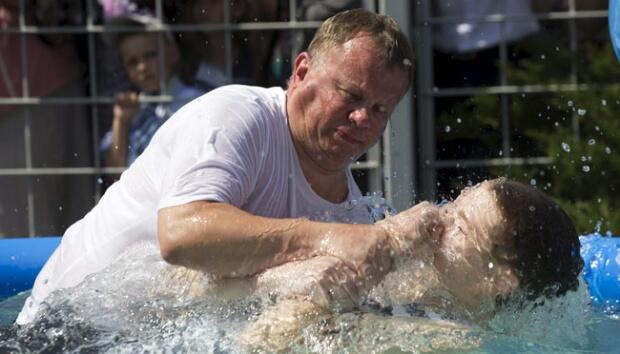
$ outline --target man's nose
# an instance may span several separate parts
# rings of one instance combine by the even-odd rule
[[[368,110],[364,107],[360,107],[350,112],[349,116],[349,120],[353,123],[354,123],[356,127],[364,128],[368,128],[370,125],[370,118],[368,112]]]

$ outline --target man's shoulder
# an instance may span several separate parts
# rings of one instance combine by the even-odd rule
[[[268,88],[259,86],[255,86],[238,84],[231,84],[229,85],[221,86],[209,92],[207,95],[219,96],[234,97],[238,98],[242,100],[249,99],[253,101],[257,99],[266,99],[264,100],[276,99],[284,94],[284,90],[280,87],[272,87]]]
[[[219,122],[215,124],[237,125],[239,124],[252,126],[256,124],[269,126],[280,125],[286,120],[281,118],[286,116],[285,99],[284,90],[278,87],[268,88],[255,86],[239,85],[227,85],[219,88],[205,95],[200,100],[204,101],[200,107],[206,111],[211,112],[212,118]],[[235,122],[221,120],[223,117],[234,118]]]

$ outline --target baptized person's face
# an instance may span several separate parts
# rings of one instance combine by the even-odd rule
[[[456,200],[443,206],[441,211],[446,227],[445,232],[441,239],[434,263],[443,284],[458,301],[469,311],[476,311],[484,301],[492,300],[498,295],[508,294],[518,287],[518,279],[515,272],[509,263],[516,255],[511,242],[511,235],[499,206],[490,182],[483,182],[462,192]]]

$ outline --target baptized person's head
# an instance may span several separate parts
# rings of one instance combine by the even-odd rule
[[[483,182],[473,187],[464,190],[456,200],[441,207],[445,228],[434,262],[442,282],[452,295],[467,308],[473,310],[480,306],[483,301],[509,297],[518,290],[531,299],[540,296],[551,297],[564,295],[567,291],[578,289],[578,279],[583,263],[579,253],[580,243],[572,222],[563,210],[545,194],[529,186],[503,178]]]

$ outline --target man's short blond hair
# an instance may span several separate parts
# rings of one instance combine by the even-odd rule
[[[313,38],[308,48],[308,52],[311,58],[316,58],[320,61],[323,54],[329,49],[338,47],[360,34],[367,34],[371,36],[384,54],[385,60],[389,68],[398,67],[408,72],[409,84],[413,81],[413,62],[414,58],[413,51],[406,36],[401,30],[395,20],[388,16],[378,14],[362,9],[355,9],[341,12],[329,18],[322,23]]]

